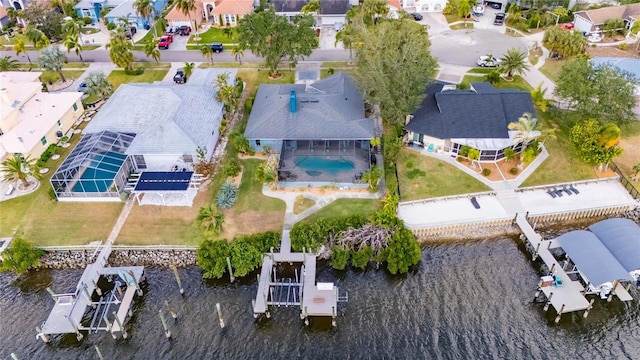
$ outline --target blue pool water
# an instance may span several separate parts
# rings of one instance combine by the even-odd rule
[[[318,176],[325,172],[335,175],[341,172],[353,170],[355,167],[352,161],[344,159],[328,159],[323,157],[313,156],[314,157],[306,156],[296,157],[295,162],[296,166],[303,169],[311,176]]]
[[[114,152],[108,152],[94,158],[91,163],[91,167],[86,168],[81,177],[79,182],[73,187],[73,192],[106,192],[113,182],[118,171],[126,159],[126,155]]]

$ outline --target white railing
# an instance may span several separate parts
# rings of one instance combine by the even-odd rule
[[[442,197],[429,198],[400,202],[398,204],[399,207],[402,206],[421,204],[432,202],[463,199],[468,199],[472,197],[485,196],[496,196],[496,191],[489,191],[487,192],[483,192],[462,194]]]

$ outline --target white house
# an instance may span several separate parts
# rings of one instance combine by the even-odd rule
[[[404,9],[410,8],[414,8],[418,12],[441,12],[447,4],[447,0],[390,0],[389,3],[392,6],[396,6],[397,2]]]
[[[574,13],[574,21],[575,29],[585,33],[590,33],[598,28],[602,28],[606,21],[610,19],[619,19],[623,20],[625,24],[625,28],[629,29],[636,20],[640,19],[640,3],[626,5],[605,7],[598,9],[592,10],[578,11]]]

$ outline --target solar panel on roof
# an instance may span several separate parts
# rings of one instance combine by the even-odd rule
[[[134,191],[184,191],[188,188],[193,172],[143,172],[140,177],[135,187]]]

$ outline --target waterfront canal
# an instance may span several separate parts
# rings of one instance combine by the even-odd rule
[[[274,359],[285,358],[330,359],[640,359],[640,314],[637,301],[622,304],[617,300],[608,303],[597,300],[588,318],[583,320],[581,313],[563,315],[560,325],[553,324],[555,312],[543,313],[542,304],[532,302],[539,274],[519,241],[505,238],[480,241],[438,243],[425,246],[419,268],[406,276],[392,276],[383,270],[337,272],[325,264],[318,265],[318,281],[335,281],[341,292],[349,291],[349,302],[340,306],[337,328],[332,329],[329,322],[314,322],[306,328],[294,308],[274,310],[270,320],[253,320],[251,305],[257,286],[255,275],[231,284],[202,280],[200,270],[195,267],[180,270],[185,296],[181,297],[171,269],[148,269],[144,296],[136,302],[133,319],[128,323],[129,339],[113,340],[108,333],[89,334],[79,343],[73,335],[55,337],[49,345],[35,339],[35,328],[45,320],[54,303],[45,289],[49,286],[58,293],[74,289],[83,270],[41,270],[17,279],[12,275],[0,273],[0,359],[10,359],[10,353],[15,353],[19,359],[99,359],[92,345],[98,345],[105,359]],[[180,318],[167,320],[173,337],[171,341],[165,339],[158,313],[166,299],[178,313]],[[215,303],[221,303],[226,328],[219,329]],[[634,288],[631,293],[638,300],[638,291]]]

